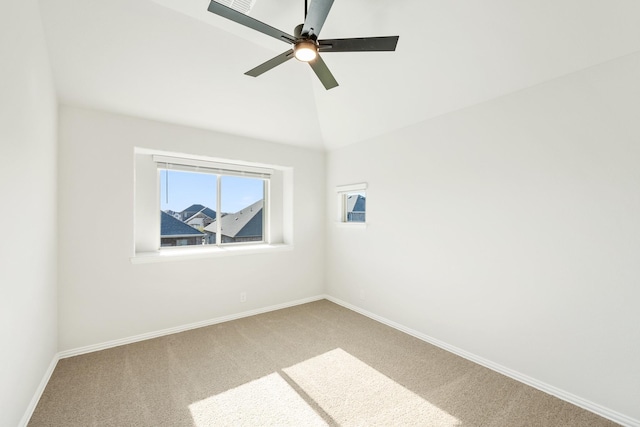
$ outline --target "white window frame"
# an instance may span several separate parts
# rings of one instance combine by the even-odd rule
[[[153,160],[156,164],[158,173],[157,188],[158,194],[160,190],[160,174],[163,170],[196,173],[204,173],[216,176],[216,242],[201,246],[208,247],[219,247],[235,245],[249,245],[270,244],[269,202],[270,180],[274,172],[273,169],[232,163],[226,163],[160,155],[153,155]],[[222,202],[221,198],[222,180],[224,176],[236,176],[263,180],[262,241],[238,242],[222,242],[222,225],[221,206]],[[192,245],[169,247],[162,247],[159,238],[158,250],[163,251],[198,247],[201,245]]]
[[[341,185],[336,187],[337,199],[337,225],[356,228],[366,228],[369,216],[365,210],[365,222],[347,222],[347,196],[352,193],[363,192],[367,193],[368,183],[355,183],[357,184]]]
[[[233,158],[214,157],[209,155],[165,151],[154,148],[134,147],[134,205],[132,250],[130,260],[132,264],[141,264],[190,260],[290,251],[294,249],[293,193],[294,189],[294,168],[290,166],[244,160]],[[160,191],[159,172],[154,156],[163,161],[162,156],[186,161],[192,167],[203,167],[202,161],[211,168],[212,164],[226,173],[232,170],[245,177],[249,173],[264,173],[273,172],[265,196],[268,200],[267,207],[263,209],[263,214],[268,223],[263,229],[264,242],[244,242],[220,245],[191,245],[178,248],[172,247],[161,247],[161,238],[159,231],[161,219],[158,211],[160,206]]]

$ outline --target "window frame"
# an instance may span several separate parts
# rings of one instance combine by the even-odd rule
[[[337,219],[337,224],[341,226],[360,228],[367,226],[368,220],[369,217],[365,208],[365,221],[348,221],[347,205],[347,201],[349,194],[360,193],[364,193],[366,198],[367,190],[368,186],[366,182],[360,183],[336,186],[336,192],[338,197],[337,206],[338,204]]]
[[[295,238],[294,186],[295,169],[292,165],[271,163],[266,161],[269,157],[251,154],[246,157],[234,151],[224,151],[212,153],[213,148],[197,153],[186,151],[171,151],[154,147],[134,146],[132,159],[133,175],[132,187],[133,203],[131,251],[129,258],[131,264],[147,264],[221,258],[232,256],[252,256],[256,254],[287,252],[294,250]],[[160,252],[160,236],[157,230],[161,218],[158,214],[159,200],[157,164],[153,160],[153,155],[234,165],[242,167],[253,167],[274,170],[269,183],[269,206],[265,213],[269,219],[269,242],[260,244],[227,245],[220,247],[209,245],[186,246],[181,248],[164,247]]]
[[[154,154],[152,158],[156,165],[157,175],[157,192],[160,197],[161,185],[160,174],[164,171],[179,171],[189,173],[204,173],[216,176],[216,242],[208,244],[175,246],[161,246],[161,230],[158,228],[158,252],[200,248],[205,249],[247,245],[269,245],[271,241],[269,208],[270,198],[270,188],[271,180],[274,170],[270,168],[259,167],[233,163],[167,156]],[[222,229],[222,216],[219,216],[222,211],[222,183],[223,177],[239,177],[257,179],[261,179],[263,184],[262,231],[262,240],[258,241],[232,242],[223,242]],[[160,210],[161,203],[159,197],[157,206]]]

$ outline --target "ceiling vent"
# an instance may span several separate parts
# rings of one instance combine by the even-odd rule
[[[220,3],[233,9],[244,14],[248,14],[256,3],[256,0],[216,0],[216,2]]]

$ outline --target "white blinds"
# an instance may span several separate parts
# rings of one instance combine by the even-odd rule
[[[202,160],[174,157],[154,155],[153,159],[157,164],[159,169],[164,170],[170,170],[190,172],[205,173],[220,175],[227,175],[248,177],[265,179],[269,179],[274,171],[271,169],[253,166],[227,163],[221,163]]]

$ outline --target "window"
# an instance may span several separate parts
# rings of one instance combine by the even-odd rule
[[[366,190],[367,186],[364,182],[360,184],[347,185],[337,187],[337,191],[339,198],[339,205],[340,209],[339,216],[339,222],[344,223],[356,223],[364,224],[366,221]]]
[[[291,166],[252,162],[235,158],[213,157],[210,153],[196,154],[135,147],[134,178],[134,239],[132,263],[148,263],[293,250],[293,191],[294,171]],[[162,231],[162,221],[181,229],[170,234]],[[262,211],[256,206],[251,206],[262,200]],[[176,251],[170,246],[179,247]]]
[[[153,156],[159,175],[160,199],[160,247],[222,245],[245,243],[263,243],[268,242],[269,233],[267,216],[269,187],[272,170],[239,165],[217,163],[198,160]]]

